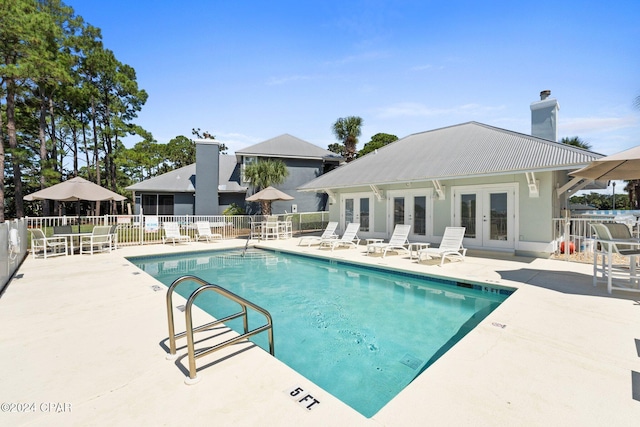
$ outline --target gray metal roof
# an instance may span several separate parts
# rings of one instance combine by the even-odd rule
[[[344,188],[362,185],[377,185],[393,183],[451,179],[468,177],[555,170],[570,170],[580,168],[601,157],[602,155],[575,147],[475,122],[470,122],[410,135],[342,166],[303,185],[298,189],[310,191],[335,188]]]
[[[236,156],[276,157],[281,158],[296,158],[332,160],[338,162],[345,160],[340,155],[288,134],[284,134],[276,137],[235,152]]]
[[[181,192],[195,192],[196,174],[196,163],[192,164],[126,187],[126,189],[138,192],[145,192],[149,191],[174,193]],[[219,155],[219,192],[246,192],[247,188],[239,185],[237,181],[230,180],[233,174],[237,164],[235,157],[226,155]]]

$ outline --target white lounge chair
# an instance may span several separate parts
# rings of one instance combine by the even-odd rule
[[[31,246],[31,251],[35,259],[39,251],[41,251],[44,259],[48,257],[62,255],[67,255],[68,250],[68,246],[66,237],[46,237],[44,233],[41,229],[32,229],[28,230],[32,233]]]
[[[465,227],[446,227],[442,240],[438,248],[425,248],[418,251],[418,261],[419,263],[424,255],[428,259],[432,257],[441,257],[440,267],[444,264],[445,258],[457,257],[464,261],[466,250],[462,244],[465,232]]]
[[[212,233],[209,222],[205,221],[197,221],[196,224],[197,232],[196,241],[201,240],[199,239],[204,239],[208,242],[215,239],[220,240],[223,238],[222,234],[216,233]]]
[[[408,248],[405,246],[409,244],[408,237],[411,227],[411,225],[397,224],[394,229],[394,231],[388,243],[378,242],[371,243],[367,245],[367,255],[381,251],[383,253],[382,257],[384,258],[388,250],[403,250],[408,253]]]
[[[162,240],[164,245],[167,241],[172,241],[173,245],[175,245],[176,241],[181,242],[190,242],[191,240],[190,236],[180,234],[180,230],[178,222],[164,222],[163,227],[165,232],[165,236],[163,236]]]
[[[315,242],[319,243],[324,240],[333,239],[337,239],[339,236],[335,232],[336,228],[337,230],[338,222],[336,221],[329,221],[321,236],[304,236],[300,238],[298,245],[300,246],[303,241],[309,241],[307,245],[309,248],[311,244]]]
[[[333,238],[326,239],[321,241],[319,248],[326,247],[330,247],[332,251],[337,247],[342,246],[351,246],[355,248],[359,245],[360,241],[359,237],[357,235],[360,225],[359,223],[349,223],[346,228],[345,232],[341,237],[337,239]]]
[[[92,255],[96,252],[100,252],[111,251],[113,239],[111,231],[111,226],[94,226],[91,235],[81,235],[79,244],[80,246],[80,254],[88,253]]]

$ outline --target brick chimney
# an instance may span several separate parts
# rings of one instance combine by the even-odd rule
[[[550,98],[551,92],[550,90],[544,90],[540,92],[540,101],[533,102],[530,106],[531,110],[531,135],[553,141],[557,141],[557,116],[559,109],[559,104],[555,98]]]

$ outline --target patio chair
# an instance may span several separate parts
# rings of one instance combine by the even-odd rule
[[[422,261],[422,257],[426,255],[427,259],[434,257],[441,257],[440,267],[444,265],[445,258],[449,258],[456,257],[463,261],[466,255],[466,248],[464,248],[462,243],[465,233],[465,227],[446,227],[442,240],[438,248],[425,248],[418,251],[418,263]]]
[[[607,282],[607,290],[609,294],[615,289],[620,290],[625,290],[640,291],[637,288],[639,279],[636,272],[636,258],[640,253],[640,241],[632,237],[628,228],[625,224],[590,224],[597,241],[594,254],[593,285],[596,287],[598,282]],[[614,264],[613,262],[615,257],[621,257],[629,259],[629,265]],[[598,266],[598,254],[601,255],[602,265]],[[621,240],[630,242],[627,244],[619,242]],[[625,283],[620,283],[618,279],[622,279]],[[613,240],[618,240],[614,244]],[[616,279],[616,284],[612,281]]]
[[[72,226],[70,225],[63,225],[59,226],[53,226],[53,235],[66,234],[71,234],[73,233]]]
[[[278,239],[279,237],[280,226],[277,215],[269,215],[266,220],[266,221],[262,223],[261,238],[267,240],[271,238]]]
[[[111,240],[112,249],[117,249],[118,239],[118,224],[114,224],[110,226],[110,230]]]
[[[411,227],[411,225],[397,224],[394,229],[394,231],[388,243],[380,242],[369,243],[367,246],[367,255],[380,251],[384,254],[381,256],[384,258],[388,250],[403,250],[408,253],[408,248],[405,246],[409,244],[408,237]]]
[[[357,235],[360,225],[359,223],[349,223],[346,228],[345,232],[341,237],[337,239],[333,238],[326,239],[321,241],[319,248],[330,247],[332,251],[337,247],[342,246],[347,246],[355,248],[359,245],[360,239]]]
[[[81,235],[79,244],[80,248],[80,254],[88,253],[92,255],[97,252],[110,252],[112,248],[112,241],[111,226],[94,226],[91,235]]]
[[[299,247],[303,241],[308,241],[307,247],[310,247],[312,243],[316,242],[319,243],[324,240],[331,239],[337,239],[339,236],[335,232],[336,228],[337,230],[338,222],[336,221],[329,221],[323,233],[319,236],[304,236],[300,238],[298,245]]]
[[[41,251],[44,259],[48,257],[68,254],[68,246],[66,237],[47,237],[41,229],[30,229],[32,234],[31,245],[31,249],[34,259],[36,258],[39,251]]]
[[[197,221],[196,226],[197,230],[196,241],[199,241],[200,239],[204,239],[208,242],[215,239],[220,240],[223,238],[222,234],[216,233],[212,233],[209,222],[207,221]]]
[[[189,243],[191,240],[190,236],[186,235],[180,234],[180,225],[176,222],[164,222],[163,226],[165,234],[162,238],[163,244],[168,241],[172,241],[173,245],[175,246],[176,241],[181,242],[185,242]]]
[[[279,237],[285,239],[292,238],[292,215],[287,215],[284,220],[279,222]]]

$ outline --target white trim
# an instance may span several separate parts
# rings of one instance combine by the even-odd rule
[[[434,188],[418,188],[420,189],[401,190],[387,190],[387,196],[386,214],[387,212],[386,228],[387,236],[391,236],[393,229],[394,197],[405,197],[405,206],[407,206],[407,198],[413,198],[416,196],[425,196],[427,204],[427,216],[425,219],[425,235],[416,235],[413,226],[409,235],[411,240],[431,241],[433,236],[434,206]],[[411,207],[413,204],[413,199],[411,202]]]
[[[377,199],[377,201],[382,201],[383,199],[384,192],[375,185],[370,185],[370,187],[372,190]]]
[[[446,187],[445,187],[441,185],[439,180],[435,179],[436,180],[432,180],[432,182],[434,189],[438,196],[439,200],[445,200],[446,196]]]
[[[529,190],[529,197],[531,198],[535,198],[539,197],[539,183],[540,182],[535,179],[535,173],[533,172],[525,172],[525,174]]]
[[[365,234],[373,232],[374,224],[374,213],[375,209],[374,204],[374,195],[370,192],[357,192],[355,193],[345,193],[340,195],[340,225],[343,230],[346,228],[345,201],[347,199],[354,199],[354,209],[358,208],[358,220],[360,220],[359,215],[359,200],[365,198],[369,200],[369,230],[367,231],[363,230],[359,231],[359,234]],[[355,218],[355,211],[354,216]]]
[[[557,196],[559,199],[561,195],[571,188],[579,183],[583,178],[579,177],[576,177],[561,187],[557,189]]]
[[[510,193],[513,198],[512,208],[513,210],[512,215],[513,225],[511,229],[512,234],[508,250],[518,250],[520,242],[519,239],[519,204],[519,184],[515,182],[513,183],[507,183],[485,184],[476,185],[456,186],[451,187],[451,216],[450,225],[457,226],[461,223],[456,220],[456,199],[463,193],[482,193],[483,195],[488,192],[503,191]],[[481,239],[477,245],[464,244],[474,248],[505,250],[505,247],[501,247],[483,246]],[[477,233],[484,232],[481,230],[477,230]]]

